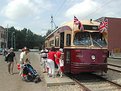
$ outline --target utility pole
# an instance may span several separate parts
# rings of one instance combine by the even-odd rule
[[[51,16],[51,32],[53,29],[53,16]]]
[[[11,37],[11,47],[14,48],[15,48],[15,32],[12,32]]]
[[[15,35],[15,31],[13,36],[14,40],[13,38],[14,42],[14,49],[16,49],[16,44]]]
[[[51,28],[52,32],[56,27],[57,28],[56,24],[54,23],[53,16],[51,16]],[[53,24],[55,28],[53,29]]]
[[[11,46],[13,49],[13,32],[11,35]]]
[[[8,23],[7,25],[6,36],[6,47],[8,50]]]

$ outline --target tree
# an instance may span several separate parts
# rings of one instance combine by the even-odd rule
[[[46,34],[47,37],[52,31],[53,30],[48,30]]]
[[[46,36],[42,37],[43,36],[35,34],[29,29],[25,28],[21,30],[18,30],[13,27],[9,28],[8,29],[8,36],[9,34],[8,39],[8,48],[12,47],[11,46],[12,40],[12,34],[14,31],[15,39],[15,43],[16,49],[20,49],[26,46],[26,47],[31,48],[41,48],[44,43],[45,37]]]

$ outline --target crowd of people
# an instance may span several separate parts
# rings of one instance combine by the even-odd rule
[[[48,77],[54,77],[59,75],[61,78],[63,76],[63,72],[64,60],[63,62],[64,56],[63,50],[61,47],[60,49],[56,51],[54,47],[53,47],[48,51],[47,49],[43,48],[41,51],[41,57],[43,69],[43,73],[47,72],[48,73]],[[55,65],[57,65],[57,71],[55,71]]]
[[[61,47],[60,49],[56,51],[54,47],[52,47],[48,52],[48,50],[44,48],[40,51],[41,61],[42,61],[41,64],[42,62],[43,73],[48,73],[48,77],[54,77],[58,76],[62,77],[63,76],[63,72],[64,68],[63,69],[64,63],[64,55],[63,50]],[[27,47],[23,47],[25,48],[22,48],[22,52],[20,54],[20,59],[17,64],[16,56],[13,50],[13,48],[11,48],[7,51],[6,55],[3,56],[5,56],[5,60],[8,64],[8,73],[13,75],[14,71],[13,73],[14,62],[15,60],[17,67],[18,65],[19,75],[22,75],[23,73],[23,65],[28,64],[30,64],[30,60],[29,49]],[[57,70],[55,70],[56,66],[55,68],[55,64],[57,66]]]
[[[29,54],[29,49],[25,47],[21,50],[23,51],[20,53],[20,58],[19,62],[17,62],[15,52],[14,54],[13,48],[9,48],[11,49],[6,50],[4,56],[5,56],[5,60],[8,64],[8,70],[9,74],[13,74],[12,75],[14,74],[13,70],[14,66],[14,60],[16,64],[16,65],[20,64],[20,73],[19,73],[21,76],[22,72],[22,65],[25,64],[30,63],[29,59],[30,61],[29,57],[30,59]]]

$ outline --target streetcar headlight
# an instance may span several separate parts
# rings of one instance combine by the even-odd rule
[[[96,59],[95,55],[93,55],[91,56],[92,60],[95,60]]]

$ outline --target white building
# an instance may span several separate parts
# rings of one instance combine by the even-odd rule
[[[0,28],[0,48],[7,48],[7,34],[5,28],[4,29],[1,25]]]

